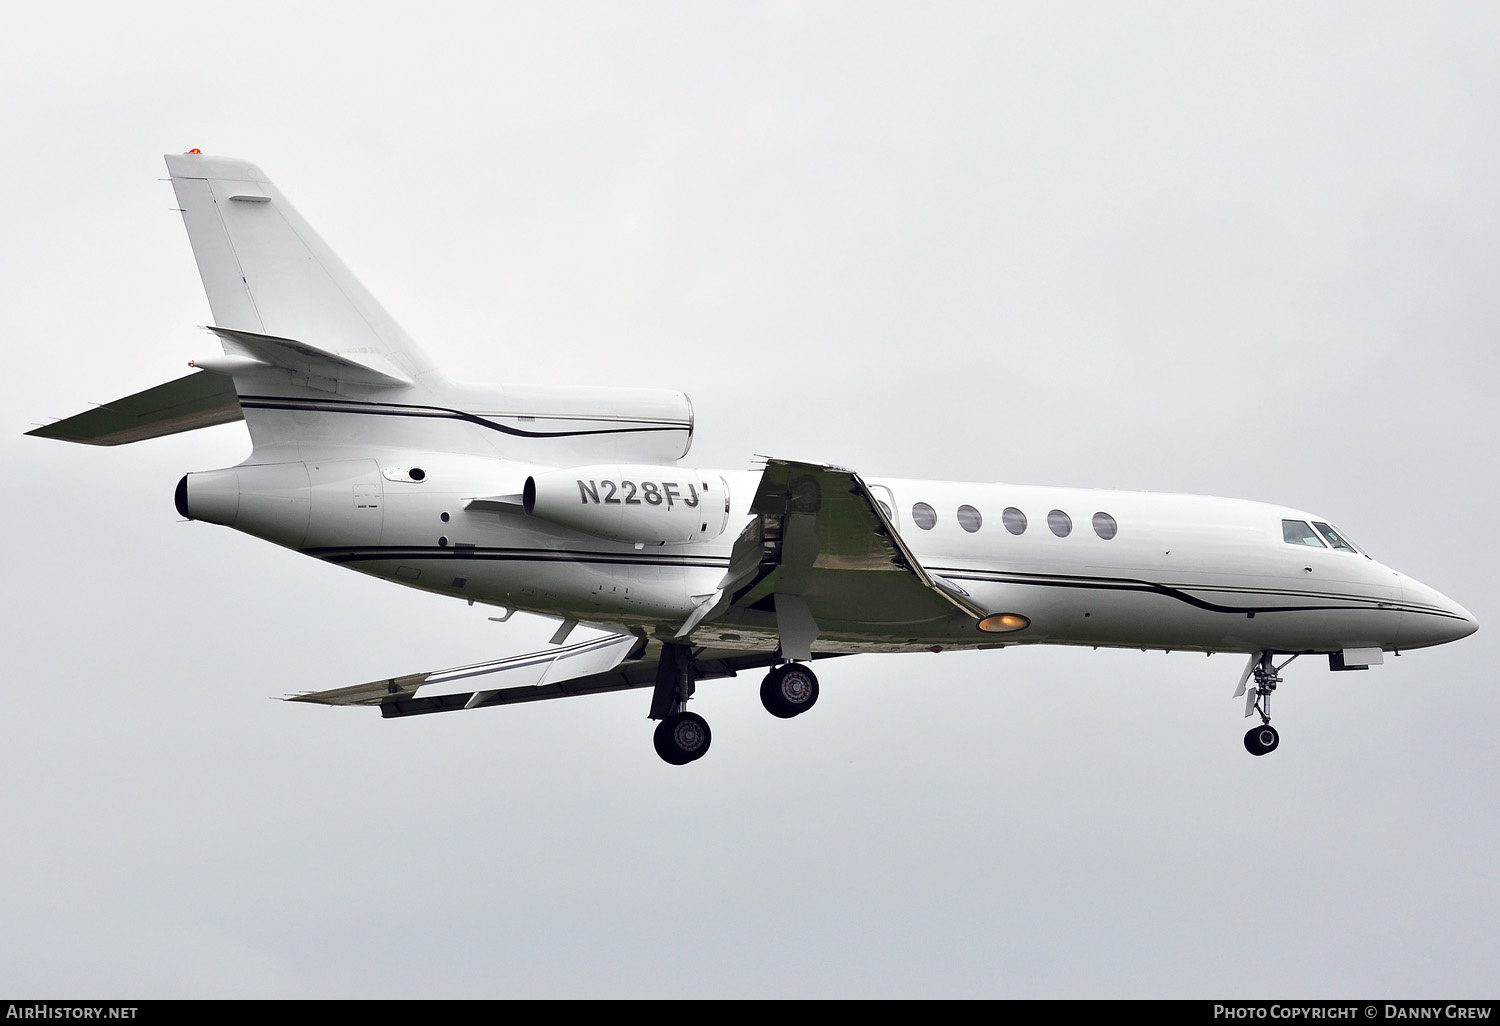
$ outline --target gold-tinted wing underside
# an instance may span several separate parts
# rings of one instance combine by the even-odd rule
[[[774,616],[784,651],[792,658],[805,658],[811,641],[882,639],[897,642],[929,633],[959,617],[971,622],[989,614],[961,590],[927,572],[903,541],[886,512],[857,474],[842,468],[774,459],[768,461],[751,507],[755,517],[736,541],[716,612],[704,618],[709,629],[738,622],[752,627],[767,614]]]

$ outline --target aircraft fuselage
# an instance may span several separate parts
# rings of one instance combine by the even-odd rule
[[[843,622],[812,593],[807,599],[819,628],[816,652],[898,651],[1036,643],[1228,652],[1329,652],[1374,647],[1388,652],[1445,643],[1473,632],[1474,618],[1456,603],[1357,550],[1316,514],[1258,502],[1175,494],[871,478],[867,482],[899,534],[928,571],[990,610],[1023,616],[1025,628],[989,634],[959,611],[915,623],[866,602],[859,623]],[[748,520],[758,473],[657,467],[659,481],[580,481],[579,506],[635,503],[650,513],[649,497],[697,500],[698,477],[724,483],[730,511],[717,537],[686,544],[637,544],[575,530],[525,513],[519,504],[467,508],[477,496],[520,495],[526,477],[546,468],[484,457],[394,453],[380,457],[307,460],[190,475],[192,517],[227,524],[323,560],[423,590],[580,621],[674,631],[724,579],[735,538]],[[738,604],[707,627],[716,647],[762,649],[777,643],[774,605],[757,608],[753,583]]]

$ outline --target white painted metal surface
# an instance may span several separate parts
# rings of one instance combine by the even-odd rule
[[[693,680],[827,655],[1022,644],[1055,644],[1242,653],[1251,657],[1239,685],[1267,723],[1278,658],[1321,653],[1339,670],[1379,665],[1383,653],[1453,642],[1478,628],[1473,616],[1452,600],[1361,553],[1315,513],[1236,499],[995,484],[863,478],[845,469],[770,459],[761,473],[678,467],[692,439],[691,403],[669,390],[464,385],[450,382],[361,286],[258,169],[242,161],[186,153],[166,157],[225,355],[198,361],[211,375],[229,375],[255,448],[242,466],[186,475],[177,493],[178,510],[402,585],[603,628],[615,637],[433,674],[419,674],[306,696],[301,700],[379,706],[387,716],[474,707],[628,687],[654,687],[653,711],[675,706],[681,734],[706,750],[706,726],[680,725]],[[69,440],[113,444],[233,419],[233,411],[214,389],[188,389],[179,382],[131,397],[128,416],[91,412],[32,433]]]

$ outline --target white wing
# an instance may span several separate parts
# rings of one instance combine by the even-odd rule
[[[632,635],[616,635],[446,670],[400,676],[333,690],[291,696],[286,700],[330,705],[379,707],[386,718],[437,712],[464,710],[654,686],[662,656],[662,643]],[[772,665],[778,661],[774,652],[727,651],[693,647],[694,675],[697,681],[735,676],[737,671]]]

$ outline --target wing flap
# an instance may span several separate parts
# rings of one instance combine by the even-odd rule
[[[220,374],[197,372],[30,431],[28,435],[94,445],[118,445],[241,420],[243,416],[231,378]]]

